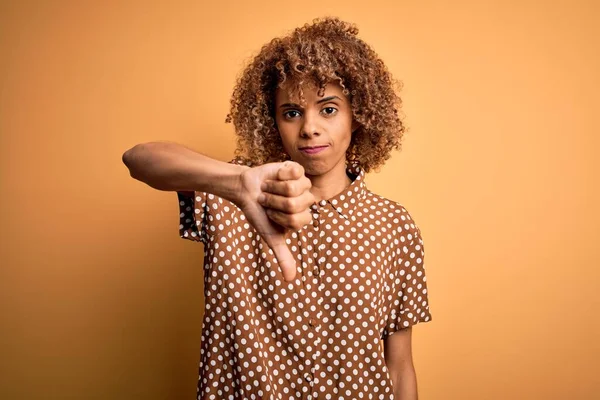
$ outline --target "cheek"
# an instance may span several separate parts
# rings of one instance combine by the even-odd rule
[[[293,144],[292,141],[292,135],[290,134],[289,127],[285,127],[278,129],[279,135],[281,139],[283,145],[286,150]]]
[[[341,138],[341,142],[344,143],[345,147],[348,147],[351,142],[352,136],[352,125],[351,121],[345,121],[344,128],[340,134]]]

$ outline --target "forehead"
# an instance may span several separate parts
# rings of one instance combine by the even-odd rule
[[[313,103],[324,97],[335,95],[343,99],[346,97],[343,93],[343,89],[339,83],[340,82],[330,82],[325,85],[323,95],[319,97],[319,86],[314,82],[310,81],[303,84],[299,87],[295,82],[286,81],[276,89],[275,96],[275,100],[277,104],[284,103],[291,103],[302,104],[301,97],[298,89],[301,88],[304,99],[304,103]]]

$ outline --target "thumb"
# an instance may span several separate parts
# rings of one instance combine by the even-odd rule
[[[299,163],[292,161],[285,161],[283,162],[277,162],[266,164],[263,166],[265,174],[265,179],[272,180],[291,180],[298,179],[304,175],[304,169]]]
[[[289,282],[295,278],[296,272],[296,264],[294,258],[285,241],[285,238],[283,234],[274,234],[270,235],[266,235],[265,240],[274,253],[280,266],[284,279]]]

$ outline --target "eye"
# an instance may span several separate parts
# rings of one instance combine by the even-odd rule
[[[298,116],[300,116],[300,113],[296,110],[289,110],[285,112],[283,114],[286,119],[292,119]]]
[[[338,110],[336,108],[332,107],[326,107],[321,111],[324,112],[327,116],[334,115]]]

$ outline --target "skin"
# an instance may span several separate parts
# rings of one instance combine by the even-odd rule
[[[349,99],[343,94],[341,86],[337,83],[326,84],[323,96],[318,96],[318,88],[312,84],[308,84],[303,87],[305,102],[301,105],[298,95],[289,92],[289,86],[285,85],[276,91],[275,100],[276,109],[275,120],[285,150],[293,160],[303,166],[312,184],[311,192],[315,195],[317,201],[330,198],[338,194],[351,184],[351,180],[346,174],[346,151],[350,145],[352,133],[359,125],[353,122],[353,116]],[[317,154],[311,155],[301,151],[300,147],[326,145],[326,149]]]
[[[387,337],[384,343],[384,352],[386,364],[391,378],[394,391],[394,398],[402,400],[418,400],[418,395],[416,373],[413,362],[412,355],[412,343],[411,339],[412,333],[412,328],[406,328],[398,331]]]

